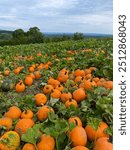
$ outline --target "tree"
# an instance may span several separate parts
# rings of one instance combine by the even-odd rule
[[[28,42],[31,43],[39,43],[43,42],[44,38],[44,36],[42,32],[39,31],[41,30],[37,27],[32,27],[28,30],[30,31],[27,31]]]
[[[84,39],[84,37],[83,33],[76,32],[76,34],[75,32],[72,38],[74,40],[79,40]]]
[[[22,39],[25,35],[25,33],[23,29],[18,29],[14,31],[13,32],[12,34],[13,38],[14,38],[18,39],[16,38],[20,39],[22,36]]]

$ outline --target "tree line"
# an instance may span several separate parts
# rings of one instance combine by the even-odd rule
[[[70,36],[70,35],[65,34],[58,36],[54,35],[56,36],[44,36],[46,35],[42,33],[38,27],[32,27],[26,32],[22,29],[18,29],[12,32],[11,38],[6,40],[5,39],[0,41],[0,46],[8,45],[12,45],[27,44],[41,43],[54,42],[62,41],[71,40],[80,40],[84,38],[84,37],[83,33],[79,33],[77,32]]]

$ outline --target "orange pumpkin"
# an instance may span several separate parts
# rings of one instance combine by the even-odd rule
[[[103,138],[100,138],[95,142],[93,150],[113,150],[113,144],[108,141],[110,139],[106,137],[101,137]]]
[[[22,80],[20,80],[16,85],[15,90],[16,88],[16,92],[20,93],[24,91],[25,90],[25,86]]]
[[[75,129],[74,127],[70,133],[70,139],[74,147],[75,146],[85,146],[87,143],[87,135],[84,128],[80,126],[76,126]]]
[[[82,126],[82,122],[80,118],[76,116],[74,117],[70,117],[68,120],[69,123],[73,122],[76,126]]]
[[[40,93],[39,93],[35,95],[35,99],[37,107],[38,106],[43,105],[47,102],[47,98],[44,94]]]
[[[86,96],[86,94],[83,88],[80,88],[76,90],[73,92],[73,98],[78,102],[83,101],[81,100],[85,100]]]
[[[27,129],[31,128],[34,124],[34,121],[31,119],[27,119],[23,118],[25,119],[21,119],[16,123],[15,130],[19,135],[25,134],[27,130]]]
[[[43,106],[38,110],[37,115],[39,121],[42,121],[48,118],[48,113],[50,112],[54,112],[54,110],[52,108],[45,105]]]
[[[88,140],[91,141],[93,141],[101,137],[108,137],[110,136],[103,131],[108,128],[108,126],[105,122],[101,121],[97,130],[94,130],[94,128],[92,126],[88,125],[85,127],[85,130],[88,136]]]
[[[29,76],[27,76],[24,81],[26,85],[31,86],[33,82],[33,78]]]
[[[65,104],[66,108],[70,107],[72,104],[74,107],[78,107],[77,101],[73,99],[70,98],[70,99],[65,102]]]
[[[37,143],[37,146],[38,150],[55,150],[55,142],[54,138],[49,135],[43,134],[40,139],[40,142]]]

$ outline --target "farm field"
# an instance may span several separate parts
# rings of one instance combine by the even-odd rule
[[[50,43],[9,46],[0,47],[0,150],[89,150],[104,150],[107,148],[112,147],[113,106],[113,50],[112,45],[113,43],[112,38],[91,38],[83,40],[75,41],[54,42]]]

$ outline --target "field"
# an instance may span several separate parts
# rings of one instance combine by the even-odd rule
[[[80,41],[73,41],[55,42],[44,44],[36,44],[0,47],[0,135],[0,150],[29,150],[29,149],[22,147],[27,143],[31,143],[30,150],[83,150],[83,147],[76,149],[76,146],[81,145],[91,150],[106,150],[101,143],[105,142],[103,140],[100,144],[97,139],[105,140],[107,147],[112,145],[107,140],[112,141],[113,112],[112,108],[113,100],[113,59],[112,38],[90,38]],[[108,137],[105,139],[101,139],[101,137]],[[102,146],[105,149],[101,149]]]

